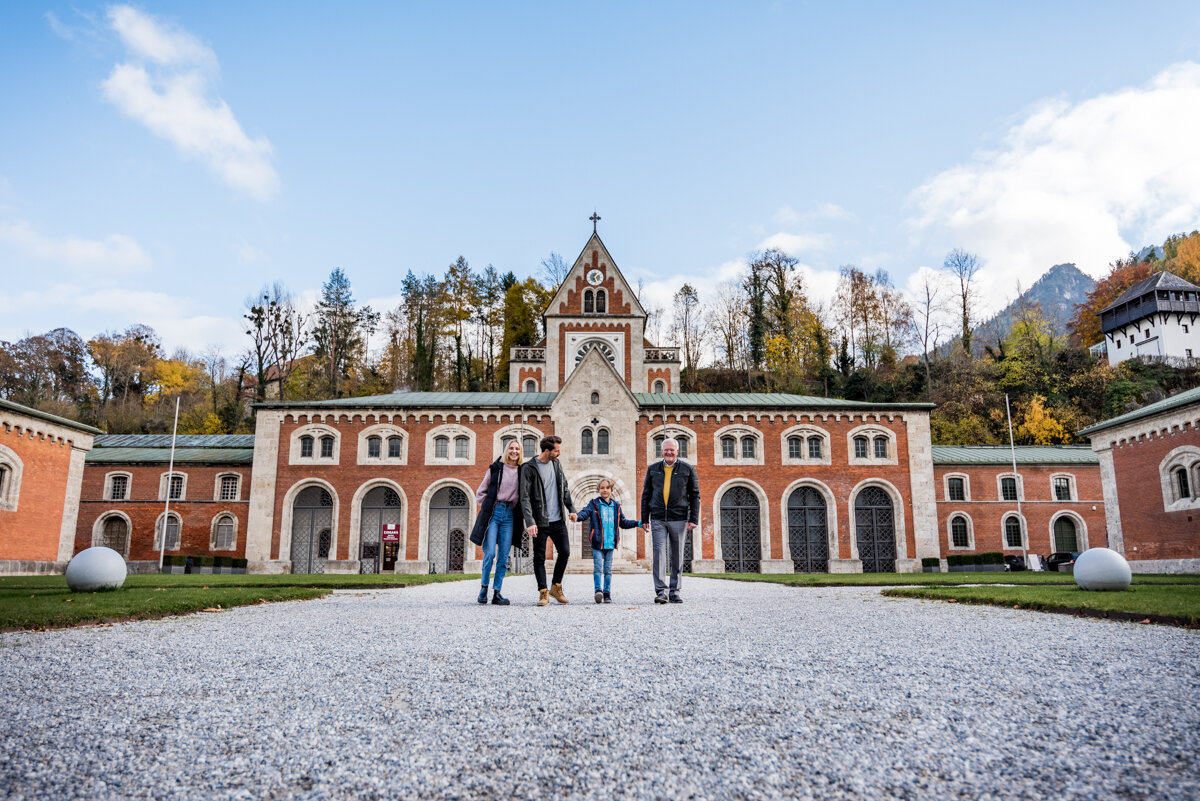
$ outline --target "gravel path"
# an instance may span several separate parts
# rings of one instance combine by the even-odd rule
[[[472,584],[444,584],[398,590],[339,593],[324,600],[267,605],[173,619],[64,631],[0,635],[0,798],[665,798],[1200,798],[1200,635],[1191,631],[1009,610],[883,598],[876,590],[855,588],[798,589],[764,584],[688,579],[684,605],[653,606],[649,577],[614,576],[614,605],[593,605],[590,576],[567,576],[568,607],[535,608],[532,577],[506,582],[512,607],[476,607]]]

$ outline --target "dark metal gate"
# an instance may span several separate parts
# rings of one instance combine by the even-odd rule
[[[761,546],[760,539],[760,510],[757,498],[752,491],[744,487],[734,487],[725,492],[721,500],[721,538],[725,571],[729,573],[760,573]]]
[[[466,493],[456,487],[444,487],[435,493],[430,503],[428,553],[431,573],[463,573],[466,550],[466,534],[470,521],[470,512]]]
[[[311,486],[301,491],[294,502],[290,553],[291,563],[291,572],[295,574],[324,573],[325,565],[330,553],[333,519],[333,502],[330,493],[321,487]]]
[[[364,574],[381,572],[383,558],[381,541],[383,526],[388,524],[399,526],[402,522],[402,503],[398,494],[391,487],[381,486],[372,489],[363,497],[361,512],[360,536],[359,572]]]
[[[827,572],[829,558],[827,512],[825,499],[819,492],[811,487],[800,487],[791,493],[788,502],[788,527],[791,555],[796,573]]]
[[[894,509],[891,498],[879,487],[867,487],[859,493],[855,501],[856,537],[859,557],[864,573],[895,572],[896,551]]]
[[[692,573],[693,549],[693,536],[694,532],[685,529],[683,537],[683,560],[681,569],[683,573]]]

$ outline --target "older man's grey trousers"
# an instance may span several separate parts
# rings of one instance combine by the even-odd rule
[[[651,519],[651,530],[654,586],[656,595],[676,594],[680,592],[684,537],[687,533],[687,520],[664,521]],[[669,566],[670,582],[668,587],[666,574]]]

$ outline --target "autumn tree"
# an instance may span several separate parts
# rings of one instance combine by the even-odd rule
[[[718,358],[723,366],[730,371],[743,367],[747,346],[747,308],[739,285],[729,281],[718,284],[713,302],[709,306],[709,327],[715,335]]]
[[[1153,275],[1158,265],[1147,261],[1137,262],[1129,262],[1119,259],[1110,265],[1109,273],[1098,281],[1092,291],[1088,292],[1083,303],[1076,306],[1075,313],[1068,325],[1071,341],[1076,346],[1087,347],[1103,340],[1099,315],[1100,311],[1110,305],[1124,292],[1135,284]]]
[[[958,285],[958,294],[961,311],[961,341],[963,352],[971,354],[972,338],[971,322],[973,309],[976,303],[974,280],[980,266],[976,255],[960,249],[954,249],[947,254],[943,264],[943,269],[952,276]]]
[[[528,278],[524,282],[511,284],[505,294],[503,324],[503,333],[499,366],[499,374],[507,384],[511,348],[528,347],[536,344],[539,338],[537,319],[543,307],[541,303],[546,294],[544,287],[532,278]]]

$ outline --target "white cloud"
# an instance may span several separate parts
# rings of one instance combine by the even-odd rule
[[[1072,104],[1062,100],[1046,101],[1008,132],[1000,151],[978,153],[972,162],[943,171],[911,194],[918,213],[909,221],[918,234],[978,253],[984,263],[980,281],[998,306],[1018,281],[1028,287],[1053,264],[1070,261],[1094,276],[1102,274],[1110,262],[1145,244],[1158,243],[1171,233],[1194,229],[1200,216],[1200,159],[1196,158],[1195,131],[1200,129],[1200,65],[1186,61],[1164,70],[1143,87],[1126,89]]]
[[[781,232],[772,235],[761,241],[758,245],[758,249],[777,248],[792,256],[811,251],[825,249],[829,244],[829,238],[821,234],[797,234]]]
[[[189,33],[169,26],[129,6],[118,6],[109,10],[109,21],[134,59],[153,63],[153,72],[141,63],[118,63],[101,85],[105,98],[125,114],[146,126],[155,135],[171,143],[184,153],[207,163],[227,185],[266,201],[277,192],[280,183],[272,161],[272,144],[264,137],[252,139],[245,133],[227,103],[213,93],[211,84],[217,68],[215,54]]]
[[[100,240],[86,239],[72,236],[59,238],[48,237],[39,233],[27,222],[19,221],[12,223],[0,223],[0,242],[9,245],[35,260],[77,268],[105,268],[121,270],[140,270],[150,266],[152,260],[133,238],[122,234],[112,234]]]

